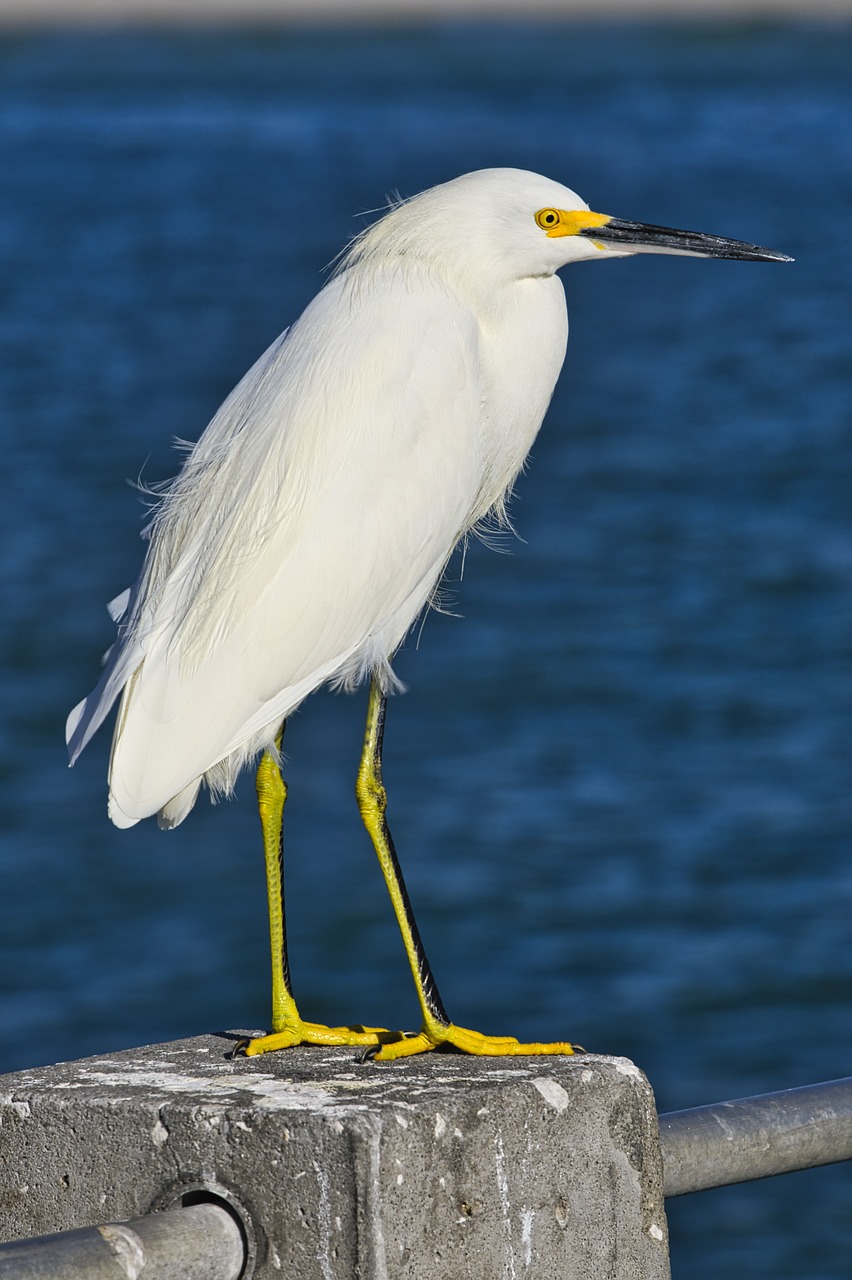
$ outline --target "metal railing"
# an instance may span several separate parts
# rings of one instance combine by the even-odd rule
[[[824,1083],[663,1114],[659,1118],[666,1198],[683,1194],[852,1159],[852,1077]]]
[[[237,1219],[219,1204],[204,1203],[156,1213],[126,1221],[0,1244],[0,1277],[4,1280],[125,1280],[142,1275],[148,1280],[237,1280],[243,1273],[246,1261],[245,1241]]]

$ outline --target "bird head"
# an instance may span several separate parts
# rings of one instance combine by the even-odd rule
[[[583,199],[568,188],[540,175],[516,169],[489,169],[472,172],[428,190],[399,205],[354,242],[344,266],[362,260],[396,256],[454,274],[479,275],[491,281],[550,275],[571,262],[656,253],[762,261],[792,261],[785,255],[739,240],[626,220],[592,211]]]

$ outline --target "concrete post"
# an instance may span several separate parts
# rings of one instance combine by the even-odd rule
[[[250,1260],[243,1276],[336,1280],[665,1280],[669,1275],[659,1140],[653,1096],[645,1076],[626,1059],[599,1057],[499,1060],[436,1053],[391,1064],[359,1063],[351,1049],[298,1049],[254,1059],[226,1057],[237,1035],[204,1036],[0,1077],[0,1239],[6,1240],[114,1221],[208,1200],[226,1205],[243,1223]]]

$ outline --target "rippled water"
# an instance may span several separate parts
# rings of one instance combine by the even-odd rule
[[[651,1076],[661,1110],[847,1075],[852,1024],[852,801],[848,777],[852,732],[852,556],[848,210],[852,193],[850,28],[718,27],[441,27],[406,31],[6,37],[0,45],[0,400],[3,483],[0,645],[0,1001],[4,1070],[268,1017],[263,878],[249,778],[233,804],[198,810],[171,836],[146,823],[122,834],[104,816],[107,733],[67,773],[61,733],[66,710],[93,684],[111,630],[102,604],[136,576],[143,506],[126,480],[164,478],[176,465],[169,439],[196,436],[236,378],[317,290],[323,265],[391,190],[409,193],[471,168],[503,163],[549,172],[609,213],[755,240],[797,255],[795,267],[650,258],[566,272],[572,328],[566,371],[513,509],[521,540],[469,551],[452,618],[432,615],[397,664],[411,691],[391,704],[386,747],[392,823],[444,1001],[458,1022],[631,1055]],[[289,727],[288,877],[294,974],[303,1008],[317,1018],[410,1024],[416,1016],[403,956],[351,792],[365,699],[313,697]],[[671,1206],[675,1276],[846,1277],[852,1245],[848,1166],[695,1197]]]

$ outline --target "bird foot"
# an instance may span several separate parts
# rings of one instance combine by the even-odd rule
[[[299,1020],[276,1032],[257,1038],[240,1040],[234,1047],[232,1056],[253,1056],[297,1045],[380,1047],[386,1043],[404,1039],[407,1033],[355,1024],[350,1026],[329,1027],[325,1025]]]
[[[502,1057],[527,1056],[562,1056],[585,1052],[582,1047],[566,1042],[542,1043],[537,1042],[523,1043],[512,1037],[487,1036],[452,1024],[431,1023],[416,1035],[382,1042],[378,1050],[374,1052],[368,1049],[367,1053],[373,1060],[390,1061],[445,1047],[452,1047],[464,1053],[476,1056]]]

